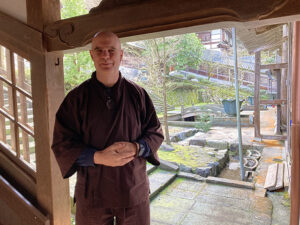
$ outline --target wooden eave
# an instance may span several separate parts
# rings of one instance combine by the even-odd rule
[[[121,37],[126,37],[175,29],[225,21],[245,22],[276,18],[296,15],[300,14],[300,1],[294,0],[262,0],[258,1],[236,0],[225,1],[221,0],[211,1],[187,0],[188,1],[174,0],[138,0],[133,3],[127,5],[123,5],[101,10],[97,13],[85,15],[57,21],[46,26],[44,32],[48,51],[66,50],[73,48],[81,47],[89,43],[94,34],[100,30],[105,29],[111,30]]]

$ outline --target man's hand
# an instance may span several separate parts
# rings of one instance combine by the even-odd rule
[[[96,164],[100,164],[108,166],[116,167],[117,166],[122,166],[133,160],[137,152],[137,148],[135,143],[127,142],[116,142],[103,150],[95,152],[94,157],[94,163]]]

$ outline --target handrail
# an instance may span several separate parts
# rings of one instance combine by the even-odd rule
[[[11,185],[0,175],[0,198],[11,208],[8,210],[11,210],[16,213],[14,214],[19,217],[22,222],[23,220],[23,224],[42,225],[50,225],[50,220],[44,215],[19,192]],[[8,221],[1,221],[1,219],[0,218],[0,223],[1,223],[5,224],[10,222]]]

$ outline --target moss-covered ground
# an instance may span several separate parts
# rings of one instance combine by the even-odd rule
[[[214,149],[213,148],[196,146],[184,146],[177,144],[172,144],[173,148],[174,146],[174,151],[165,151],[159,150],[158,154],[160,158],[167,161],[174,162],[178,164],[182,164],[186,166],[194,168],[206,166],[208,164],[206,163],[214,162],[218,160],[217,158],[208,154],[210,152],[215,153]]]

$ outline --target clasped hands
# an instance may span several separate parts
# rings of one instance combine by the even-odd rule
[[[135,143],[127,142],[115,142],[115,143],[104,149],[105,150],[95,152],[94,157],[94,163],[96,164],[100,164],[113,167],[120,166],[122,166],[133,160],[138,150],[137,146]]]

